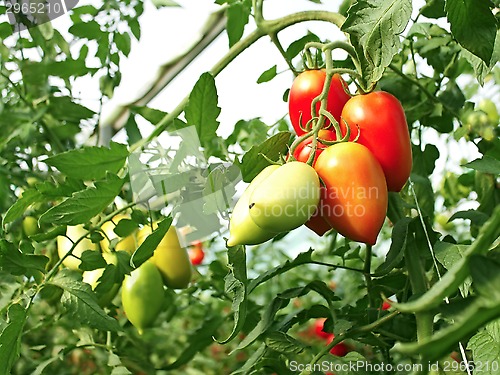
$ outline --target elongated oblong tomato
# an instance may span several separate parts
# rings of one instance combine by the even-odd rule
[[[343,107],[341,127],[344,133],[346,129],[344,121],[348,124],[351,130],[350,140],[352,140],[360,133],[357,142],[367,147],[373,154],[380,164],[384,172],[389,191],[398,192],[402,189],[410,175],[412,167],[412,156],[410,136],[403,107],[396,97],[386,92],[378,91],[363,95],[358,95],[351,98]]]
[[[373,245],[384,222],[386,214],[388,201],[388,193],[383,171],[379,163],[368,149],[363,145],[351,142],[346,142],[330,146],[322,152],[315,165],[315,169],[326,187],[326,196],[322,197],[318,209],[321,215],[333,228],[346,237],[356,241]]]
[[[311,107],[313,99],[319,96],[322,92],[326,77],[326,71],[322,69],[320,70],[307,70],[298,75],[295,79],[290,90],[289,99],[289,113],[291,122],[294,129],[299,136],[307,132],[303,129],[311,118]],[[347,84],[339,74],[335,74],[332,78],[330,87],[327,98],[327,109],[337,121],[340,121],[340,116],[344,105],[351,97],[347,90]],[[320,105],[320,101],[316,105],[316,111],[319,111]],[[325,127],[330,125],[329,121],[326,121]]]

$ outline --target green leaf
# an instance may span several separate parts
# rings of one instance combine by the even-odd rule
[[[139,267],[143,263],[153,255],[153,253],[167,232],[171,225],[173,219],[170,217],[168,217],[159,223],[158,222],[158,227],[152,232],[136,250],[133,254],[130,260],[130,264],[135,268]]]
[[[234,129],[232,133],[226,140],[226,146],[234,144],[238,144],[244,151],[248,151],[250,148],[256,144],[260,144],[266,140],[268,136],[267,133],[269,129],[269,126],[257,118],[249,120],[240,120],[235,124]]]
[[[45,272],[45,266],[49,259],[43,255],[36,255],[28,253],[24,253],[19,250],[17,246],[3,239],[0,242],[0,268],[2,271],[10,273],[14,275],[22,275],[26,273],[28,269],[32,269]]]
[[[90,39],[88,40],[95,39],[99,39],[103,36],[104,32],[100,30],[100,25],[94,20],[87,22],[83,22],[75,23],[70,27],[68,31],[72,34],[78,37],[83,38]]]
[[[342,31],[347,32],[350,36],[352,44],[356,47],[360,59],[367,61],[362,65],[369,68],[368,75],[367,80],[369,85],[379,80],[382,76],[383,71],[391,62],[394,55],[399,51],[401,44],[400,39],[400,35],[404,30],[409,22],[412,10],[412,0],[359,0],[349,9],[348,16],[342,27]]]
[[[233,296],[232,307],[234,314],[234,325],[231,333],[228,338],[217,342],[221,344],[227,343],[236,337],[241,330],[246,320],[248,306],[247,299],[247,288],[248,282],[246,264],[246,253],[244,245],[228,248],[228,265],[230,269],[230,273],[224,278],[225,286],[224,288],[225,292]]]
[[[409,226],[413,219],[406,217],[396,222],[392,231],[391,242],[390,248],[386,256],[385,260],[376,270],[375,274],[377,277],[383,275],[387,274],[395,268],[396,268],[403,258],[405,249],[406,248]]]
[[[302,343],[291,336],[283,332],[276,331],[271,333],[266,336],[265,341],[266,345],[270,348],[280,353],[289,354],[299,354],[304,351],[307,346]]]
[[[118,49],[126,56],[130,55],[131,47],[131,39],[129,34],[127,33],[115,33],[114,36],[114,41]]]
[[[243,35],[244,30],[245,26],[248,22],[251,8],[250,2],[235,2],[229,6],[226,12],[227,21],[226,28],[229,40],[229,46],[231,47],[240,40]]]
[[[462,211],[458,211],[453,214],[448,221],[450,222],[456,219],[462,219],[471,220],[471,224],[472,223],[476,225],[482,225],[488,220],[489,216],[483,212],[471,209],[471,210]]]
[[[481,295],[493,303],[500,305],[500,290],[498,287],[500,284],[500,263],[484,256],[474,255],[469,259],[469,267],[473,282],[474,289]]]
[[[116,320],[106,314],[102,308],[98,305],[95,294],[89,285],[77,279],[80,275],[67,269],[63,269],[47,284],[56,286],[64,290],[62,301],[69,315],[81,324],[104,331],[120,331],[121,328]]]
[[[51,97],[49,111],[53,116],[59,120],[63,120],[77,122],[79,123],[81,119],[87,119],[92,117],[96,113],[91,110],[87,108],[80,104],[74,102],[71,98],[66,96],[60,97]]]
[[[164,370],[170,370],[178,368],[189,362],[195,355],[213,343],[213,337],[224,320],[224,316],[218,316],[214,317],[208,317],[198,329],[190,333],[188,337],[187,347],[176,360],[176,361],[162,368]]]
[[[218,106],[218,97],[214,77],[209,73],[203,73],[195,85],[189,97],[189,101],[185,108],[185,116],[188,125],[194,125],[197,131],[200,141],[201,146],[209,145],[216,135],[216,131],[219,125],[217,118],[221,112]]]
[[[33,204],[40,201],[43,197],[37,190],[33,189],[29,189],[22,194],[21,198],[16,201],[8,210],[5,216],[4,221],[5,223],[9,223],[14,221],[22,217],[25,211]]]
[[[452,268],[454,264],[460,262],[465,255],[465,251],[469,247],[465,245],[458,245],[445,242],[437,241],[434,245],[434,250],[436,258],[439,262],[441,264],[448,270]],[[465,298],[469,295],[472,282],[471,278],[467,277],[459,288],[462,296]]]
[[[478,171],[491,174],[496,175],[500,174],[500,160],[494,158],[487,155],[484,155],[482,158],[474,160],[468,163],[461,165],[468,168],[474,169]]]
[[[11,374],[12,367],[18,358],[20,353],[21,339],[25,323],[27,319],[27,311],[19,304],[14,304],[9,307],[8,314],[8,323],[5,327],[0,335],[0,374]]]
[[[104,178],[108,172],[116,174],[124,165],[129,153],[126,145],[111,142],[110,148],[102,147],[87,147],[71,150],[48,158],[44,160],[45,163],[56,168],[63,173],[75,179],[90,180],[95,180]]]
[[[500,319],[498,319],[488,324],[471,338],[468,343],[467,348],[472,351],[473,359],[475,363],[481,363],[486,371],[481,371],[481,374],[488,375],[500,375],[500,364],[499,360],[500,356]]]
[[[78,267],[83,271],[88,271],[107,267],[107,262],[103,257],[100,251],[87,250],[82,253],[81,258],[81,263]]]
[[[277,74],[277,66],[275,65],[273,66],[264,72],[260,75],[257,81],[258,84],[271,81]]]
[[[262,155],[263,155],[272,160],[277,161],[281,155],[285,155],[287,151],[287,146],[291,137],[291,132],[279,132],[262,143],[256,146],[253,146],[243,157],[241,163],[238,164],[245,182],[249,182],[264,168],[270,164]]]
[[[114,175],[108,175],[107,179],[95,183],[95,187],[90,187],[83,191],[75,193],[69,198],[66,199],[56,206],[52,207],[39,218],[39,223],[51,223],[57,225],[74,225],[86,223],[92,218],[104,210],[108,205],[112,203],[115,198],[119,193],[125,181]]]
[[[289,60],[291,60],[302,52],[306,44],[310,42],[320,42],[320,40],[318,36],[312,33],[308,32],[305,36],[295,41],[290,44],[286,51],[286,55]]]
[[[160,122],[163,118],[167,116],[167,113],[157,109],[146,107],[148,106],[139,107],[141,106],[132,106],[131,108],[131,112],[135,114],[138,114],[148,121],[152,124],[155,125]]]
[[[489,66],[493,54],[498,25],[496,20],[490,9],[488,1],[464,0],[446,0],[445,9],[447,13],[447,18],[451,25],[451,32],[460,44],[475,55],[479,57]]]

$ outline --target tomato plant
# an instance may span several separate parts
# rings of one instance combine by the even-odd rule
[[[312,106],[312,101],[321,94],[327,73],[323,70],[306,70],[296,77],[290,90],[288,103],[289,105],[289,114],[292,125],[297,135],[302,135],[306,133],[307,125],[312,118],[311,112]],[[334,117],[339,122],[343,107],[350,97],[346,83],[340,75],[335,75],[332,80],[330,88],[328,92],[328,105],[327,109]],[[315,107],[315,111],[319,113],[320,103],[318,102]],[[326,123],[325,128],[330,124]]]
[[[416,374],[497,375],[500,330],[499,259],[500,217],[498,104],[500,100],[498,1],[450,0],[401,1],[347,0],[343,2],[236,0],[161,1],[125,0],[98,0],[79,5],[77,0],[47,17],[20,17],[14,6],[0,6],[0,339],[0,374],[284,374],[381,375],[390,363],[396,375]],[[143,26],[158,28],[156,35],[176,35],[156,41]]]

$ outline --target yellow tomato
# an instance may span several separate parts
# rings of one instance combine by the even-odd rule
[[[81,225],[67,227],[66,236],[57,236],[57,247],[59,256],[61,259],[69,252],[73,245],[73,241],[74,243],[87,233],[86,229]],[[80,258],[83,252],[87,250],[97,250],[96,244],[92,243],[87,237],[79,242],[73,251],[71,255],[65,258],[62,264],[71,269],[79,270],[79,266],[81,262],[79,258]]]
[[[161,272],[165,286],[176,289],[183,289],[187,287],[191,279],[192,273],[191,263],[186,249],[181,247],[175,227],[171,226],[168,231],[155,250],[151,260]],[[138,233],[137,237],[139,246],[147,237],[152,231],[149,225],[141,229]],[[154,223],[155,230],[158,223]]]
[[[123,214],[119,214],[114,217],[112,221],[108,221],[103,224],[101,228],[105,235],[103,240],[99,243],[104,252],[111,252],[110,246],[110,242],[114,239],[119,237],[114,231],[115,228],[119,221],[123,219],[130,219],[130,217]],[[115,245],[115,251],[125,251],[131,254],[135,251],[136,247],[136,237],[134,232],[128,236],[119,240]]]

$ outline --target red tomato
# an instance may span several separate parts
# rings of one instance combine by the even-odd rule
[[[289,96],[289,113],[292,125],[299,136],[307,133],[303,129],[311,118],[311,106],[313,99],[319,96],[322,92],[326,76],[326,72],[323,68],[322,70],[307,70],[298,75],[293,82]],[[327,109],[337,121],[340,121],[340,116],[344,105],[351,97],[347,92],[347,85],[340,75],[335,74],[332,79],[327,101]],[[316,110],[319,111],[320,105],[319,101],[316,106]],[[331,124],[327,121],[325,127]]]
[[[350,350],[349,346],[342,342],[341,342],[330,349],[330,353],[333,355],[342,357],[346,355]],[[334,334],[332,334],[327,338],[328,343],[331,343],[334,339],[335,338]]]
[[[332,228],[332,227],[325,219],[321,214],[321,212],[318,208],[311,217],[305,224],[308,228],[314,232],[319,236],[322,236]],[[318,206],[320,206],[322,201],[326,198],[327,194],[327,190],[324,186],[320,186],[320,202]]]
[[[331,333],[328,333],[323,330],[325,321],[326,321],[326,318],[319,318],[315,320],[314,325],[314,331],[315,333],[318,337],[327,339],[328,338],[331,336]]]
[[[193,246],[189,251],[189,255],[191,262],[193,265],[197,265],[201,264],[203,260],[205,255],[203,250],[203,246],[201,242],[200,241],[196,241],[193,245]]]
[[[357,136],[359,127],[360,134],[357,142],[365,146],[371,151],[382,167],[387,181],[388,190],[396,192],[400,191],[410,176],[412,165],[412,154],[410,137],[405,115],[402,105],[394,96],[386,92],[379,91],[363,95],[354,96],[344,106],[341,116],[351,129],[351,141]],[[346,129],[344,121],[341,125],[344,134]]]
[[[389,310],[391,306],[391,304],[389,303],[390,302],[384,301],[382,305],[382,310]]]
[[[299,161],[306,163],[308,160],[312,149],[313,135],[300,142],[299,144],[295,149],[293,153],[294,158]],[[332,141],[336,140],[336,136],[334,131],[326,130],[321,129],[318,134],[318,138],[323,140]],[[323,144],[318,141],[315,155],[313,163],[313,167],[318,157],[328,146]]]
[[[321,153],[315,165],[315,169],[325,185],[327,190],[326,198],[321,200],[318,209],[327,222],[342,235],[355,241],[367,243],[371,245],[375,244],[378,234],[384,222],[387,210],[388,198],[387,187],[382,168],[370,151],[363,145],[351,142],[344,142],[329,147]]]

